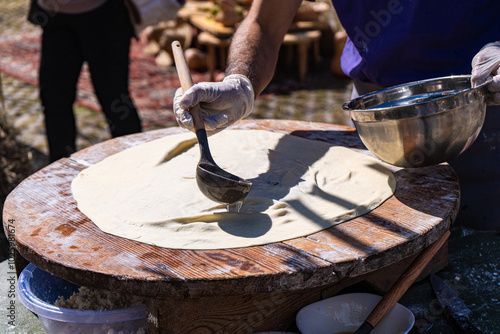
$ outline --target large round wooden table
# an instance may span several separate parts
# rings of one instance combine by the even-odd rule
[[[459,204],[459,185],[455,173],[448,164],[415,169],[402,169],[391,166],[398,184],[395,194],[372,212],[306,237],[254,247],[220,250],[182,250],[161,248],[104,233],[88,218],[78,210],[70,188],[72,180],[82,170],[119,151],[155,139],[184,131],[174,127],[117,138],[95,145],[45,167],[22,182],[7,198],[3,214],[5,230],[10,225],[8,233],[21,257],[42,269],[80,285],[145,296],[149,333],[250,333],[267,330],[284,330],[291,325],[298,310],[308,304],[337,293],[344,288],[364,280],[381,291],[387,290],[421,250],[435,241],[450,227],[457,213]],[[357,150],[365,150],[354,129],[345,126],[282,120],[246,120],[233,127],[239,129],[262,129],[287,133],[315,140],[325,141]],[[443,268],[447,262],[447,250],[444,246],[427,269],[427,273]]]

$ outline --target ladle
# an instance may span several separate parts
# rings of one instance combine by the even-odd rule
[[[200,151],[200,159],[196,171],[196,180],[199,188],[204,195],[215,202],[230,204],[241,202],[247,195],[251,189],[252,183],[228,172],[220,168],[214,161],[209,149],[208,139],[199,105],[197,105],[189,110],[193,118],[195,132],[199,143]],[[179,41],[173,41],[172,47],[175,63],[181,86],[184,92],[193,86],[193,82],[182,47]]]

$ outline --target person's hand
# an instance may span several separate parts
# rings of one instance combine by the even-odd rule
[[[254,93],[252,85],[249,79],[243,75],[233,74],[224,78],[222,82],[204,82],[195,84],[183,94],[181,87],[176,91],[173,102],[174,111],[177,121],[180,126],[194,132],[193,118],[188,110],[199,104],[204,120],[206,130],[211,134],[221,131],[241,119],[249,115],[253,109],[254,99]]]
[[[491,79],[491,81],[488,85],[488,91],[493,92],[492,104],[500,104],[500,43],[496,42],[497,43],[489,43],[476,54],[472,61],[472,71],[471,80],[474,87],[483,83]]]

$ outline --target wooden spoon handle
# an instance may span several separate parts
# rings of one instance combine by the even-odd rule
[[[451,231],[446,231],[439,239],[425,249],[419,254],[396,282],[384,296],[368,316],[365,322],[369,323],[373,328],[377,326],[384,317],[393,307],[399,300],[413,283],[437,252],[443,245],[449,236]]]
[[[194,85],[187,62],[185,58],[183,49],[179,41],[175,41],[171,44],[177,72],[182,88],[184,92]],[[199,105],[197,105],[189,110],[193,118],[194,126],[195,130],[203,129],[205,128],[203,119]]]

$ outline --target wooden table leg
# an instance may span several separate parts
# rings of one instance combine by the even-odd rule
[[[216,51],[214,46],[210,45],[207,46],[208,52],[207,65],[209,73],[210,73],[210,80],[213,81],[215,80],[215,76],[216,60]]]
[[[304,80],[307,73],[308,53],[310,42],[308,41],[305,42],[302,42],[298,44],[297,49],[298,47],[298,51],[299,65],[298,63],[299,71],[299,80],[302,81]]]

